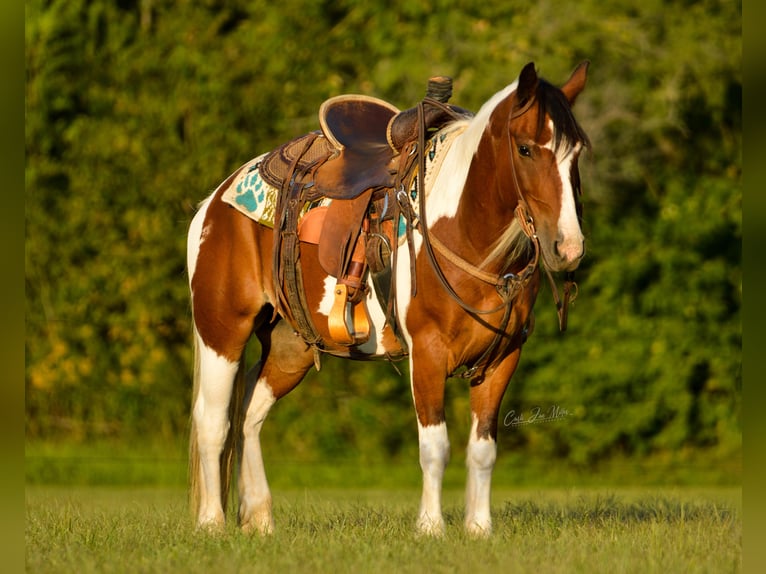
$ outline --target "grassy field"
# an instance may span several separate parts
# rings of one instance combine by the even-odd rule
[[[405,464],[361,464],[348,461],[312,465],[266,460],[273,489],[277,532],[269,538],[242,535],[233,524],[222,534],[210,537],[194,531],[186,502],[184,445],[116,449],[112,446],[26,445],[26,564],[28,572],[332,572],[472,572],[483,571],[567,573],[574,572],[738,572],[742,570],[742,509],[739,465],[712,464],[644,465],[625,460],[596,472],[577,472],[561,463],[544,467],[506,456],[496,470],[493,491],[494,534],[490,540],[472,540],[462,532],[464,468],[459,456],[448,466],[445,478],[446,536],[440,540],[417,538],[413,527],[419,499],[420,473],[416,459]]]
[[[417,538],[413,529],[418,500],[418,489],[299,489],[274,491],[277,531],[272,537],[246,536],[231,525],[224,533],[212,536],[194,532],[188,514],[184,489],[177,487],[32,486],[26,488],[26,564],[28,572],[316,572],[481,572],[488,571],[566,573],[579,572],[740,572],[742,547],[741,488],[731,487],[666,489],[651,488],[494,489],[493,496],[494,535],[488,540],[473,540],[462,532],[462,492],[453,488],[445,492],[446,535],[441,539]]]

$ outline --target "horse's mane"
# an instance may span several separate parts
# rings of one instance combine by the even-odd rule
[[[534,253],[532,242],[523,232],[517,219],[515,217],[510,224],[496,242],[489,254],[482,263],[480,267],[490,267],[497,261],[502,259],[504,271],[517,262],[526,262],[532,258]]]

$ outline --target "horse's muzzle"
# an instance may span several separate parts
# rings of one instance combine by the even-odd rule
[[[557,261],[553,262],[556,271],[574,271],[578,266],[585,253],[585,240],[581,237],[574,240],[564,241],[558,240],[554,242],[554,251]]]

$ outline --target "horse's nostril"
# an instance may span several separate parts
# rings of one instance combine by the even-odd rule
[[[575,261],[580,259],[584,256],[585,250],[585,243],[583,239],[579,244],[573,242],[567,243],[559,240],[555,240],[553,246],[555,254],[562,259],[569,262]]]

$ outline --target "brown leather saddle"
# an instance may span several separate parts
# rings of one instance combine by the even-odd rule
[[[330,350],[362,344],[369,339],[370,320],[365,302],[368,291],[366,280],[371,270],[383,309],[390,309],[391,286],[380,278],[390,276],[390,253],[396,246],[393,223],[398,220],[394,190],[403,186],[408,190],[416,171],[416,154],[412,153],[417,145],[419,130],[435,131],[450,121],[471,113],[445,103],[451,94],[451,78],[439,77],[430,79],[425,102],[431,103],[402,112],[385,101],[362,95],[344,95],[331,98],[322,104],[319,111],[320,131],[312,132],[284,144],[265,157],[259,167],[261,175],[268,183],[280,190],[275,217],[274,274],[276,291],[280,297],[277,310],[289,319],[308,343],[320,350]],[[337,278],[333,305],[328,321],[332,341],[325,341],[314,326],[307,309],[300,264],[300,242],[317,243],[320,264],[327,273]],[[390,316],[387,327],[397,330]]]
[[[344,95],[329,99],[322,104],[319,111],[319,120],[322,131],[308,134],[285,144],[264,158],[260,167],[262,178],[279,189],[294,173],[312,175],[312,195],[335,199],[354,199],[367,189],[392,187],[396,168],[391,163],[397,152],[388,142],[386,136],[388,124],[398,113],[397,109],[383,100],[361,95]]]

